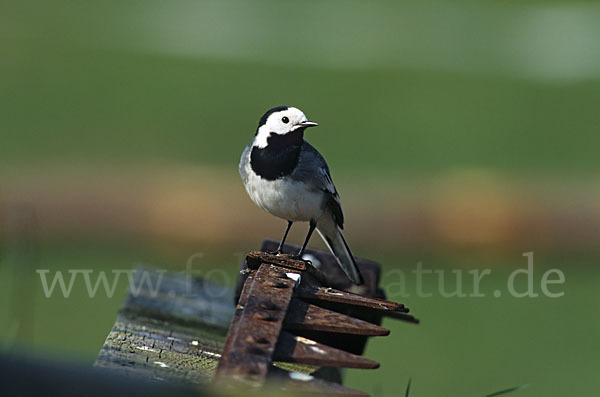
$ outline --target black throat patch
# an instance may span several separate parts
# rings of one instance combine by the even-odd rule
[[[275,180],[291,174],[298,164],[303,139],[304,127],[284,135],[272,133],[267,140],[267,146],[263,148],[254,147],[251,152],[250,159],[250,164],[253,171],[258,175],[264,179],[271,180]]]

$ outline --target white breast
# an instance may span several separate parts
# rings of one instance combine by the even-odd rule
[[[323,212],[323,193],[317,190],[309,189],[307,185],[301,182],[292,180],[291,178],[284,178],[273,181],[263,179],[254,173],[248,162],[246,165],[247,179],[245,187],[252,200],[260,207],[271,214],[286,220],[295,221],[309,221],[312,219],[318,220],[321,216]]]

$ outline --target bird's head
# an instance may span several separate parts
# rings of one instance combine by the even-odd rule
[[[302,135],[304,130],[309,127],[318,126],[317,123],[309,121],[303,112],[296,107],[278,106],[267,111],[260,119],[256,133],[255,146],[262,148],[266,147],[268,143],[268,139],[275,134],[281,136],[285,136],[289,134],[298,135],[299,139],[302,140]]]

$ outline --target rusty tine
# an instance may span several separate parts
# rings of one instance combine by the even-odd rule
[[[315,287],[302,285],[297,291],[297,296],[308,300],[332,302],[365,307],[379,311],[386,312],[401,312],[405,313],[409,311],[409,309],[404,307],[402,304],[381,299],[369,297],[348,292],[326,287]]]
[[[410,322],[415,324],[419,324],[420,320],[411,315],[405,313],[395,312],[385,312],[381,314],[385,315],[384,316],[404,321]]]
[[[366,369],[374,369],[379,367],[379,363],[341,350],[324,345],[303,337],[293,335],[287,332],[283,331],[280,336],[273,358],[275,361],[292,362],[320,366],[325,366]]]
[[[306,330],[330,332],[371,336],[384,336],[390,333],[388,329],[353,317],[307,303],[299,299],[292,299],[284,324],[284,328],[290,330]]]

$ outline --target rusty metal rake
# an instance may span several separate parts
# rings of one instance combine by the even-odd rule
[[[414,323],[418,322],[404,305],[386,300],[383,292],[378,286],[381,267],[375,262],[359,259],[357,263],[366,282],[361,287],[353,286],[345,277],[330,253],[324,251],[308,249],[306,254],[310,262],[293,259],[290,255],[274,255],[266,253],[277,248],[277,241],[265,240],[259,252],[250,252],[242,266],[238,288],[236,310],[230,326],[220,362],[215,377],[215,382],[222,384],[240,384],[260,387],[270,379],[278,379],[284,387],[323,393],[332,393],[348,395],[366,395],[361,392],[346,388],[337,383],[319,379],[317,375],[303,375],[274,366],[275,362],[302,364],[320,367],[353,368],[373,369],[380,366],[377,362],[361,357],[368,337],[389,335],[389,330],[380,326],[383,315]],[[295,252],[298,248],[287,244],[283,252]]]

